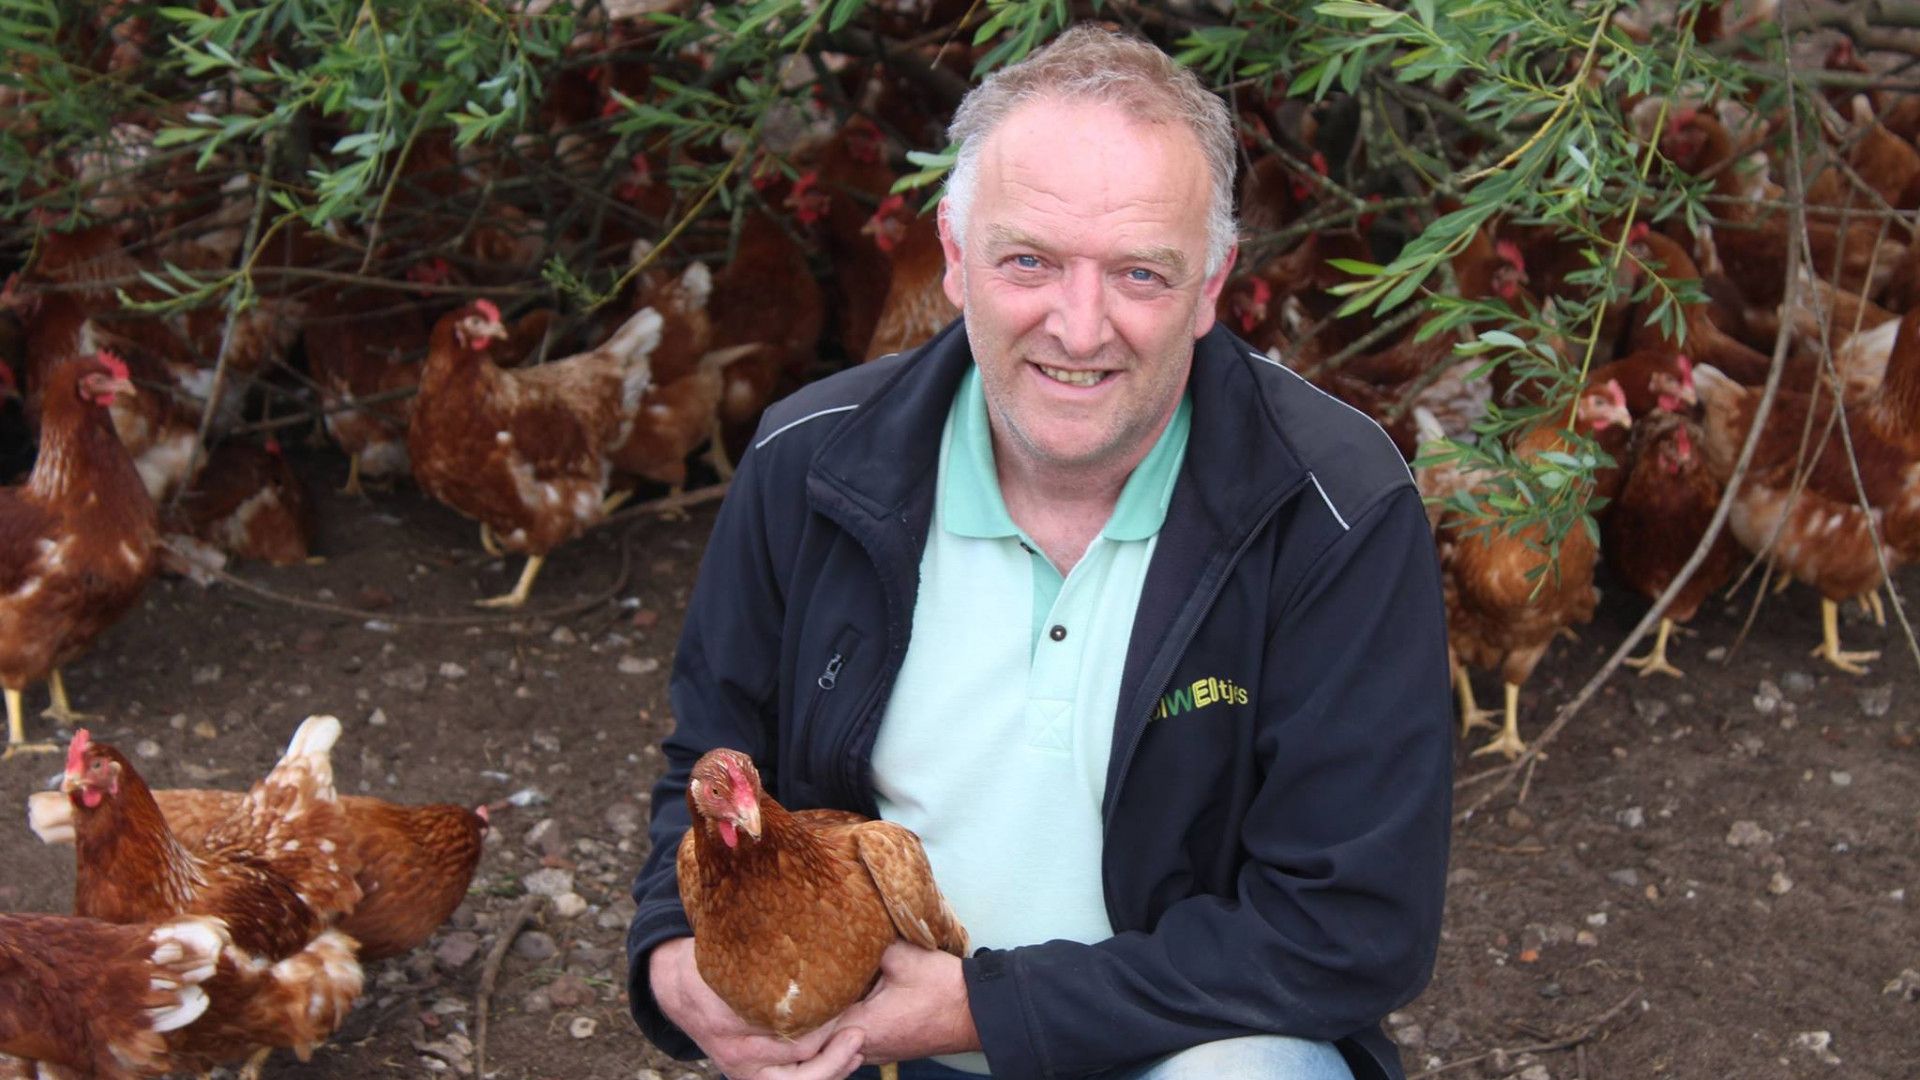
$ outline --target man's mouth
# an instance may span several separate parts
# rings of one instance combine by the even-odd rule
[[[1095,370],[1072,370],[1056,368],[1036,364],[1035,366],[1044,374],[1055,381],[1075,387],[1092,387],[1104,379],[1110,372]]]

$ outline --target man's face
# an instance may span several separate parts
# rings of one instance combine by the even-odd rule
[[[968,336],[987,398],[997,454],[1004,469],[1129,470],[1145,455],[1177,405],[1191,366],[1193,341],[1209,329],[1231,258],[1210,278],[1205,276],[1209,179],[1199,142],[1183,125],[1135,123],[1116,105],[1041,100],[1024,105],[1007,117],[983,147],[966,237],[954,237],[943,209],[939,225],[946,258],[945,292],[965,313]]]

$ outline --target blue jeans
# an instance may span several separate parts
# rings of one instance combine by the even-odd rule
[[[1203,1044],[1143,1064],[1124,1067],[1099,1075],[1098,1080],[1352,1080],[1352,1074],[1333,1044],[1280,1036],[1248,1036]],[[978,1074],[959,1071],[929,1059],[900,1063],[900,1080],[979,1080]],[[869,1065],[852,1074],[861,1080],[878,1080],[878,1068]]]

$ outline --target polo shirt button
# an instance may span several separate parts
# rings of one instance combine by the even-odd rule
[[[1064,625],[1055,624],[1048,633],[1050,637],[1054,642],[1062,641],[1067,635],[1067,631]]]

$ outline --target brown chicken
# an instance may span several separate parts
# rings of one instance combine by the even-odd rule
[[[107,411],[116,395],[132,393],[124,365],[110,355],[69,361],[54,369],[44,397],[39,457],[25,486],[0,490],[0,685],[4,685],[9,727],[8,757],[23,750],[55,750],[51,743],[28,744],[24,735],[22,690],[31,682],[49,679],[53,705],[45,714],[65,724],[76,719],[58,671],[133,607],[155,569],[154,545],[158,537],[155,507],[110,423]]]
[[[411,408],[411,392],[418,384],[430,328],[417,305],[409,303],[368,313],[338,305],[309,321],[305,329],[305,350],[311,374],[321,393],[327,431],[349,457],[349,471],[343,492],[363,495],[362,481],[405,476],[411,470],[404,437]]]
[[[1734,498],[1728,526],[1742,546],[1757,554],[1770,553],[1777,565],[1794,579],[1814,586],[1822,595],[1823,641],[1812,653],[1849,674],[1865,674],[1861,662],[1877,658],[1878,652],[1847,652],[1839,646],[1837,601],[1868,595],[1886,581],[1874,540],[1884,545],[1888,568],[1920,559],[1920,309],[1903,316],[1882,384],[1867,398],[1847,404],[1848,437],[1864,491],[1864,506],[1834,413],[1832,395],[1778,391],[1747,474]],[[1756,415],[1761,392],[1742,387],[1711,366],[1696,368],[1696,382],[1705,414],[1705,455],[1721,483],[1727,482]],[[1809,465],[1801,465],[1803,432],[1810,432]],[[1804,488],[1794,493],[1796,477],[1805,473]]]
[[[335,927],[358,942],[360,959],[370,961],[404,954],[426,941],[452,914],[466,894],[490,828],[488,810],[449,804],[401,805],[366,796],[341,796],[347,856],[357,867],[354,877],[363,894]],[[170,830],[183,848],[198,849],[212,829],[238,811],[247,793],[212,789],[162,789],[151,792]],[[75,831],[71,803],[61,792],[37,792],[29,797],[29,825],[45,844],[74,843]]]
[[[232,939],[206,989],[214,1005],[203,1018],[168,1037],[167,1063],[170,1070],[199,1069],[246,1058],[252,1075],[273,1047],[291,1047],[303,1058],[342,1022],[363,984],[353,940],[329,926],[362,898],[345,847],[344,817],[333,788],[330,752],[341,726],[333,717],[312,717],[302,724],[276,767],[244,796],[235,813],[213,825],[197,847],[188,848],[171,833],[148,786],[124,755],[79,729],[71,742],[61,788],[71,805],[76,854],[75,913],[116,922],[155,922],[188,914],[219,917]]]
[[[1678,575],[1698,545],[1721,501],[1722,489],[1703,456],[1704,429],[1687,415],[1662,409],[1635,420],[1626,478],[1617,499],[1605,510],[1602,550],[1613,573],[1649,600],[1657,599]],[[1674,627],[1688,623],[1709,594],[1728,582],[1738,565],[1739,550],[1724,530],[1663,615],[1652,650],[1646,656],[1623,661],[1647,676],[1657,672],[1680,678],[1684,674],[1667,660],[1667,644]]]
[[[702,756],[693,768],[687,796],[693,822],[677,849],[677,870],[681,896],[694,936],[695,961],[702,979],[744,1020],[788,1037],[807,1032],[845,1011],[873,987],[883,951],[897,939],[964,957],[968,937],[937,888],[919,839],[904,827],[835,810],[788,811],[764,792],[752,760],[736,750],[714,749]]]
[[[893,260],[890,281],[874,332],[866,350],[865,359],[873,359],[916,346],[932,337],[960,314],[943,289],[945,262],[935,214],[919,212],[905,202],[904,196],[894,195],[883,201],[866,227],[876,246]]]
[[[1586,528],[1572,528],[1561,542],[1557,559],[1550,563],[1541,547],[1545,532],[1537,525],[1514,533],[1476,530],[1482,518],[1463,514],[1445,502],[1458,492],[1478,492],[1484,478],[1444,467],[1427,467],[1418,472],[1420,490],[1429,503],[1441,559],[1451,661],[1461,704],[1463,732],[1487,724],[1486,715],[1473,701],[1468,668],[1498,669],[1505,685],[1504,723],[1499,734],[1474,754],[1499,753],[1513,759],[1526,749],[1517,731],[1518,696],[1520,688],[1563,626],[1590,620],[1598,596],[1592,584],[1597,549]],[[1632,422],[1617,384],[1583,393],[1576,409],[1576,430],[1585,434]],[[1550,424],[1531,429],[1514,447],[1515,456],[1525,459],[1570,447],[1566,429]],[[1425,433],[1428,440],[1441,434],[1435,430]]]
[[[503,371],[490,355],[490,345],[509,336],[496,306],[482,299],[446,314],[436,325],[408,429],[408,446],[414,478],[423,491],[482,524],[482,541],[530,556],[516,587],[506,595],[479,602],[481,606],[515,608],[524,604],[547,553],[604,517],[610,470],[609,452],[626,440],[650,378],[649,355],[660,342],[662,318],[645,307],[596,350],[525,369]]]
[[[223,923],[215,918],[185,917],[157,924],[125,925],[66,915],[0,914],[0,1076],[8,1075],[9,1058],[41,1064],[41,1075],[75,1075],[110,1080],[159,1075],[165,1071],[165,1035],[198,1020],[210,1005],[203,985],[213,976],[219,956],[231,941]],[[16,1075],[34,1075],[23,1067]]]
[[[169,529],[177,527],[233,556],[264,561],[277,566],[297,565],[308,560],[314,531],[313,515],[304,486],[285,459],[276,440],[259,445],[229,441],[214,450],[188,490],[168,517]]]

